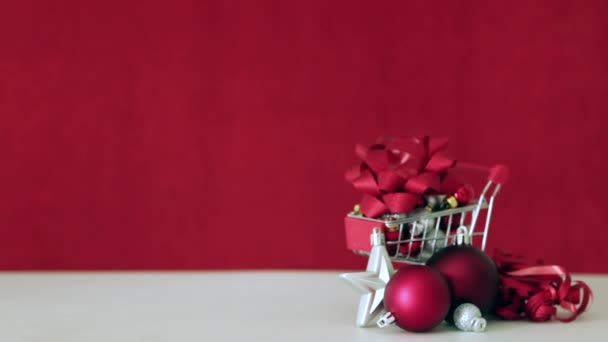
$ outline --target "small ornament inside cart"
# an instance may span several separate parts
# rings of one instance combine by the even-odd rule
[[[498,286],[498,272],[491,259],[484,254],[495,199],[508,175],[507,167],[500,165],[485,169],[486,183],[478,197],[474,197],[474,189],[468,182],[458,179],[453,173],[456,162],[442,154],[448,140],[424,137],[384,139],[368,147],[357,145],[356,152],[362,162],[347,173],[345,178],[364,194],[362,200],[345,219],[347,247],[356,253],[370,256],[367,272],[361,273],[348,273],[341,276],[362,292],[356,324],[363,327],[376,322],[381,328],[393,324],[411,331],[429,331],[445,319],[464,331],[483,331],[487,325],[483,316],[492,305]],[[382,277],[378,266],[392,262],[420,265],[401,268],[395,274],[389,266]],[[475,267],[480,267],[478,273],[467,268],[469,263]],[[385,274],[390,274],[388,281]]]

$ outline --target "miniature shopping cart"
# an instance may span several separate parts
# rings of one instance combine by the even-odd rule
[[[414,264],[423,264],[437,251],[446,246],[462,241],[476,245],[483,250],[486,246],[492,211],[496,197],[508,176],[508,168],[503,165],[498,165],[491,168],[483,168],[489,173],[486,184],[478,199],[473,200],[465,206],[431,212],[418,212],[407,215],[403,214],[391,215],[382,219],[374,219],[365,217],[354,211],[348,214],[345,219],[347,247],[357,254],[367,255],[371,252],[370,236],[374,228],[380,228],[384,232],[386,248],[393,261]]]

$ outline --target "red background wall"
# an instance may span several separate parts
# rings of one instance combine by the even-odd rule
[[[357,141],[369,141],[382,134],[396,135],[422,131],[451,137],[450,154],[459,159],[487,164],[502,162],[512,167],[512,177],[498,200],[489,245],[558,263],[578,272],[608,272],[605,210],[608,206],[605,118],[608,105],[608,1],[325,1],[70,1],[4,1],[0,6],[0,269],[123,269],[362,268],[366,261],[345,250],[342,218],[360,197],[343,179],[343,171],[355,162],[353,147]]]

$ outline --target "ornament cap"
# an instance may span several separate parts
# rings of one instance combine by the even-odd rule
[[[453,208],[451,209],[458,207],[458,201],[455,196],[450,196],[444,201],[448,204],[449,208]]]
[[[385,241],[385,239],[384,234],[383,234],[381,229],[377,227],[374,227],[370,239],[371,246],[375,246],[384,245]]]
[[[378,327],[383,328],[387,327],[395,322],[395,318],[392,314],[391,312],[386,312],[386,313],[380,316],[377,322]]]
[[[481,317],[477,318],[472,319],[471,323],[470,330],[474,332],[481,332],[485,331],[487,324],[487,322],[485,318]]]
[[[456,244],[459,245],[470,245],[471,243],[471,237],[466,226],[463,225],[458,228],[456,234]]]

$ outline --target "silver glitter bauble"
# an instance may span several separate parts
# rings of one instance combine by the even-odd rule
[[[442,248],[446,247],[446,236],[444,232],[439,229],[433,229],[426,232],[424,250],[427,251],[434,252]]]
[[[485,331],[487,323],[485,319],[482,316],[481,312],[478,307],[473,304],[469,303],[465,303],[458,306],[454,312],[454,322],[457,328],[463,331],[481,332]]]
[[[435,229],[436,222],[436,218],[421,218],[421,219],[411,223],[408,226],[409,233],[413,236],[417,236],[422,235],[425,231],[428,232]],[[423,215],[429,212],[424,208],[415,208],[410,214],[410,216],[418,216]]]

